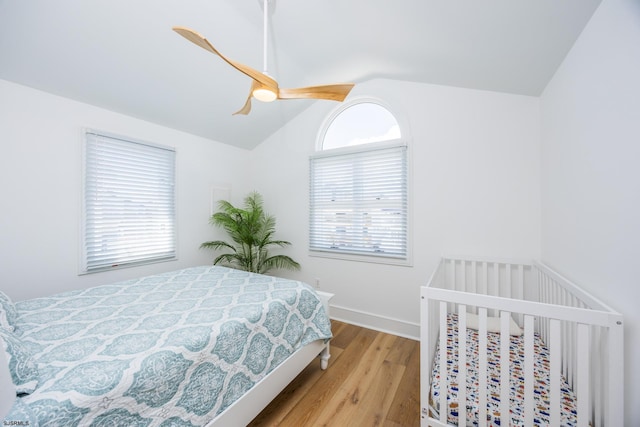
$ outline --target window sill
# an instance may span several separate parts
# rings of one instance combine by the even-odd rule
[[[308,256],[313,257],[326,258],[339,260],[377,264],[391,265],[407,267],[412,267],[413,265],[410,255],[405,258],[398,258],[378,256],[372,256],[357,254],[342,253],[326,251],[310,250]]]

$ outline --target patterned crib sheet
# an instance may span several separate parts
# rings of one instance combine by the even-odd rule
[[[489,332],[487,336],[487,425],[491,427],[524,426],[524,336],[510,336],[510,346],[511,373],[510,378],[510,424],[500,423],[500,334]],[[535,379],[534,390],[534,426],[548,426],[550,421],[549,410],[550,403],[549,396],[549,351],[539,335],[535,332],[534,337],[535,356],[534,361],[534,375]],[[458,425],[459,408],[458,399],[458,315],[449,313],[447,317],[447,366],[448,394],[447,398],[449,409],[447,416],[448,423]],[[467,409],[467,426],[478,426],[478,399],[479,345],[478,330],[467,329]],[[561,380],[561,427],[573,427],[577,425],[576,396],[568,384],[564,375]],[[439,339],[432,371],[431,404],[439,412],[440,380],[440,372]]]
[[[39,368],[39,385],[34,392],[18,399],[37,419],[39,426],[110,425],[143,426],[201,426],[209,422],[297,349],[315,340],[331,338],[330,321],[315,291],[305,283],[213,266],[194,268],[16,303],[19,316],[17,327],[23,341],[33,352]]]

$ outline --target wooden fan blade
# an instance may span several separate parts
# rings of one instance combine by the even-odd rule
[[[232,114],[235,115],[241,114],[243,115],[247,115],[251,110],[251,100],[254,89],[255,89],[260,86],[259,83],[254,80],[253,79],[249,94],[246,101],[244,105],[241,109],[234,113]]]
[[[251,97],[252,99],[251,93],[247,98],[246,102],[245,103],[241,109],[233,113],[233,115],[240,115],[238,114],[244,115],[248,115],[248,114],[251,110]]]
[[[278,96],[279,99],[321,99],[339,101],[343,101],[355,85],[351,83],[345,84],[338,84],[314,86],[290,89],[279,89]]]
[[[188,40],[206,50],[217,55],[230,65],[246,75],[257,81],[261,84],[277,92],[278,88],[277,82],[269,76],[250,67],[235,61],[229,59],[223,55],[203,36],[197,32],[188,28],[179,26],[175,26],[171,28],[179,34]]]

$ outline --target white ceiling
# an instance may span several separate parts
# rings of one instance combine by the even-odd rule
[[[0,78],[243,148],[253,148],[313,102],[333,101],[292,100],[263,104],[255,101],[249,116],[231,116],[245,103],[251,80],[210,53],[186,41],[170,29],[175,25],[187,26],[205,35],[221,54],[262,71],[263,25],[263,0],[0,0]],[[270,18],[268,71],[284,88],[343,82],[361,82],[378,77],[529,95],[539,95],[602,0],[314,0],[270,0]]]

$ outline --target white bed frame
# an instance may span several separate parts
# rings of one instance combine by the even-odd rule
[[[322,370],[327,369],[330,356],[330,343],[323,340],[317,340],[299,349],[249,390],[246,394],[232,404],[209,423],[207,427],[240,427],[248,424],[310,363],[319,356]],[[329,316],[329,302],[334,294],[318,291],[317,292]]]
[[[524,329],[525,354],[524,407],[525,426],[533,425],[533,333],[537,331],[550,350],[550,418],[552,426],[560,426],[561,375],[564,375],[577,396],[577,425],[581,427],[614,427],[624,425],[623,382],[623,322],[622,316],[574,284],[539,262],[523,262],[495,259],[450,257],[442,259],[427,285],[421,288],[421,426],[447,426],[447,393],[439,393],[439,418],[431,411],[429,405],[432,367],[437,340],[441,339],[439,360],[446,360],[446,313],[459,313],[458,325],[460,330],[466,329],[466,312],[477,313],[479,318],[479,372],[486,372],[486,335],[487,316],[500,316],[501,338],[509,336],[509,316]],[[486,376],[479,375],[479,427],[486,425]],[[509,413],[509,378],[506,374],[500,378],[501,402],[500,413]],[[459,346],[459,364],[464,366],[467,353],[462,339]],[[459,408],[466,408],[466,390],[462,387],[459,392]],[[446,375],[440,374],[440,390],[448,390]],[[501,348],[501,359],[508,360],[509,350],[507,345]],[[465,370],[459,370],[458,383],[466,384]],[[464,416],[466,411],[460,410],[460,417]]]

